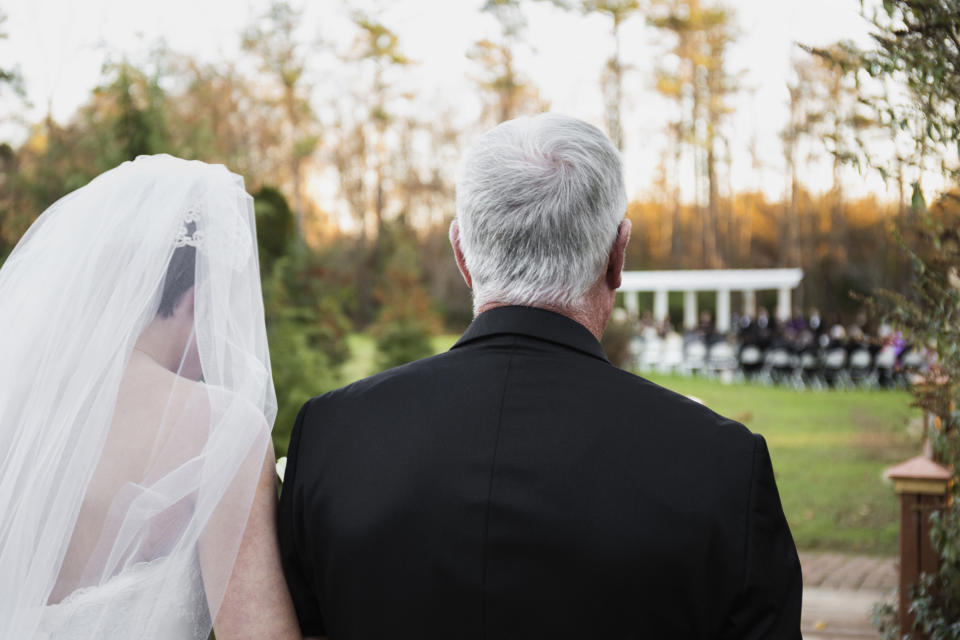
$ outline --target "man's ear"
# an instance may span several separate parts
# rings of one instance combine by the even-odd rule
[[[621,276],[624,265],[626,247],[629,241],[631,229],[631,221],[625,218],[621,221],[616,238],[610,251],[605,278],[606,284],[611,290],[615,290],[619,288],[621,284]]]
[[[454,253],[457,265],[468,287],[472,289],[472,278],[467,266],[460,243],[459,227],[457,221],[453,220],[450,226],[449,233],[449,237]]]

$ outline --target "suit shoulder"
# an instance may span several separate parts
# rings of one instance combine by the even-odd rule
[[[614,368],[612,383],[616,389],[617,397],[626,398],[637,410],[639,415],[647,415],[652,408],[657,413],[667,414],[673,417],[671,421],[675,427],[700,428],[715,430],[719,429],[725,438],[733,438],[752,448],[757,436],[741,423],[717,413],[701,402],[622,369]]]

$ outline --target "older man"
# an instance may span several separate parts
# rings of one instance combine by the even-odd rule
[[[451,351],[380,374],[307,402],[295,424],[279,515],[284,566],[304,634],[337,638],[496,639],[516,638],[799,639],[801,581],[798,557],[781,507],[765,440],[698,404],[610,365],[598,341],[614,304],[630,230],[620,159],[602,132],[581,121],[555,114],[508,121],[483,135],[463,160],[457,187],[457,216],[450,239],[463,277],[473,291],[476,319]]]

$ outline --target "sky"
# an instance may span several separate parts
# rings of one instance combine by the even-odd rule
[[[1,10],[9,15],[4,27],[10,38],[0,41],[0,66],[20,66],[33,109],[23,114],[28,121],[38,121],[49,108],[56,119],[67,120],[98,82],[103,63],[109,59],[143,59],[146,51],[162,38],[170,49],[213,63],[238,56],[240,32],[269,6],[269,0],[12,0],[5,0]],[[844,39],[868,45],[868,24],[860,15],[860,0],[726,0],[735,13],[740,35],[730,54],[730,70],[742,73],[743,92],[737,97],[729,130],[732,154],[730,182],[735,189],[762,189],[771,197],[780,197],[786,188],[779,135],[787,116],[787,85],[798,42],[816,46]],[[403,49],[415,62],[404,81],[425,110],[441,105],[466,121],[476,118],[478,106],[473,80],[474,64],[464,55],[474,41],[498,33],[493,17],[478,13],[483,0],[315,0],[299,3],[306,9],[299,37],[306,41],[318,38],[343,48],[353,39],[348,15],[357,8],[377,13],[383,23],[397,32]],[[552,110],[579,117],[602,127],[602,100],[598,79],[612,45],[604,18],[560,11],[547,3],[527,3],[526,45],[518,51],[520,71],[535,81]],[[630,67],[625,79],[625,173],[630,197],[648,192],[666,139],[662,131],[673,114],[653,89],[653,68],[671,44],[637,17],[623,26],[622,58]],[[333,56],[311,59],[309,78],[315,85],[314,100],[320,102],[336,93],[340,70]],[[849,172],[845,178],[851,195],[874,192],[885,198],[891,195],[877,177]],[[804,181],[817,191],[830,186],[827,162],[805,168]],[[8,138],[23,134],[7,122],[0,130]],[[757,164],[749,150],[755,146]]]

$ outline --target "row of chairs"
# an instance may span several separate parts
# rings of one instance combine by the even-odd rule
[[[670,334],[664,338],[652,337],[636,337],[631,343],[631,353],[637,369],[642,372],[679,373],[689,375],[696,374],[723,375],[735,372],[738,368],[737,353],[733,346],[726,342],[716,342],[711,347],[701,340],[687,341],[679,334]]]
[[[892,345],[874,351],[866,346],[858,346],[850,350],[840,345],[820,350],[809,349],[797,351],[783,345],[762,349],[754,344],[736,345],[724,340],[708,345],[701,339],[686,340],[677,333],[663,338],[652,336],[634,338],[631,344],[631,353],[636,369],[642,372],[677,373],[685,375],[704,375],[725,380],[749,379],[764,384],[785,385],[800,389],[874,387],[889,387],[905,385],[905,371],[924,371],[926,359],[921,350],[911,349],[900,355]]]

